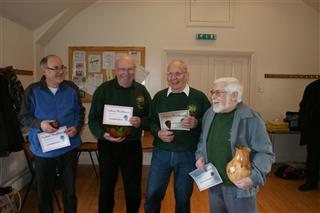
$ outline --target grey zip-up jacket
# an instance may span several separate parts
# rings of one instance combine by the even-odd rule
[[[252,171],[250,177],[254,184],[253,188],[249,190],[245,190],[235,187],[237,191],[237,197],[250,197],[255,195],[259,188],[259,186],[264,184],[266,175],[271,169],[272,164],[275,160],[275,156],[272,150],[272,145],[263,120],[260,114],[249,108],[248,106],[241,102],[237,106],[234,116],[231,132],[231,144],[232,155],[235,156],[235,146],[245,146],[251,148],[250,159],[252,166]],[[196,159],[203,157],[208,164],[207,151],[207,137],[215,114],[211,107],[209,108],[203,117],[202,124],[202,129],[196,153]]]

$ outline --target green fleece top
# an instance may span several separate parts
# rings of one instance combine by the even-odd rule
[[[157,93],[152,100],[151,109],[150,130],[154,137],[154,141],[153,144],[155,148],[163,149],[163,150],[179,152],[191,151],[195,151],[197,145],[201,130],[201,121],[202,117],[206,110],[210,107],[210,103],[206,95],[202,92],[193,88],[190,88],[189,97],[184,93],[170,93],[168,97],[167,96],[168,88]],[[176,111],[177,110],[189,110],[190,115],[195,117],[198,121],[197,127],[192,129],[189,131],[173,130],[174,134],[174,140],[170,143],[163,142],[158,136],[158,131],[161,129],[158,114],[162,112]]]
[[[124,88],[119,85],[116,78],[109,81],[102,83],[96,90],[93,96],[89,116],[89,127],[94,136],[101,140],[105,140],[103,136],[106,130],[106,126],[102,124],[103,116],[103,110],[105,104],[111,105],[128,106],[133,107],[133,116],[137,116],[141,118],[141,122],[140,128],[134,128],[123,142],[125,143],[131,141],[136,140],[140,140],[142,129],[148,129],[149,125],[148,121],[150,110],[151,99],[150,95],[146,89],[142,84],[133,81],[132,86],[128,88]]]

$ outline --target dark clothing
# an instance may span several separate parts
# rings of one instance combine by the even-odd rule
[[[164,150],[177,152],[192,151],[196,151],[198,139],[200,135],[201,127],[202,117],[206,110],[210,107],[210,103],[207,98],[205,94],[200,91],[190,87],[189,97],[184,93],[171,93],[167,96],[168,89],[165,89],[157,93],[152,100],[152,104],[150,130],[154,137],[154,146]],[[198,121],[198,126],[190,131],[174,131],[174,140],[170,143],[165,143],[159,138],[157,134],[160,129],[160,123],[158,114],[162,112],[176,111],[177,110],[189,110],[190,116],[194,116]]]
[[[103,110],[105,104],[111,105],[126,106],[133,107],[133,116],[137,116],[141,118],[141,124],[140,128],[134,128],[123,142],[124,144],[133,140],[140,140],[142,129],[145,129],[149,127],[148,117],[151,98],[148,92],[145,87],[141,84],[133,81],[132,86],[128,88],[124,88],[119,85],[116,79],[114,79],[109,81],[105,82],[98,87],[94,94],[92,101],[89,117],[89,127],[92,133],[99,139],[104,140],[105,127],[102,122],[103,118]]]
[[[24,140],[21,131],[21,126],[17,116],[19,112],[20,108],[21,101],[23,96],[23,88],[14,71],[11,66],[0,70],[0,124],[0,157],[9,155],[10,152],[14,152],[22,150],[22,144]]]
[[[223,182],[222,185],[230,185],[234,186],[232,182],[229,179],[227,175],[226,168],[227,163],[231,160],[233,156],[230,144],[231,138],[231,129],[233,121],[235,111],[227,113],[217,113],[213,120],[209,131],[208,138],[207,146],[208,154],[208,161],[212,163],[218,170],[220,175]]]
[[[299,118],[299,124],[301,131],[301,138],[300,142],[302,145],[305,144],[307,145],[307,182],[313,185],[317,185],[319,180],[319,173],[320,165],[319,167],[320,155],[320,138],[319,134],[320,126],[320,80],[316,80],[308,85],[305,89],[302,100],[300,103]]]
[[[99,213],[112,213],[115,204],[114,199],[114,191],[118,175],[119,169],[121,170],[122,178],[124,186],[125,191],[126,203],[126,208],[128,213],[132,212],[133,213],[139,212],[139,209],[141,201],[141,187],[142,165],[142,155],[141,144],[140,140],[136,141],[132,141],[129,143],[113,143],[99,140],[98,147],[99,155],[100,177],[101,181],[100,185],[99,202]]]
[[[319,181],[320,157],[320,144],[312,143],[308,144],[307,145],[307,160],[306,171],[307,183],[308,183],[314,186],[317,186]]]
[[[53,158],[49,158],[35,157],[36,175],[38,195],[38,201],[39,199],[38,207],[40,213],[53,213],[52,196],[56,187],[58,183],[61,183],[64,207],[64,213],[77,213],[77,202],[75,186],[76,172],[75,173],[76,168],[77,152],[72,150],[58,157]],[[60,177],[57,180],[57,171]]]
[[[91,131],[98,139],[99,156],[100,172],[101,176],[100,181],[99,206],[99,212],[101,213],[112,212],[114,205],[114,192],[119,170],[120,168],[123,179],[126,199],[126,212],[138,212],[140,207],[141,197],[142,160],[141,137],[142,129],[147,129],[149,125],[148,118],[149,118],[151,97],[145,87],[141,84],[133,81],[132,86],[128,88],[124,88],[119,85],[117,79],[113,79],[100,85],[95,92],[93,97],[89,117],[89,127]],[[141,120],[141,124],[139,128],[133,128],[132,130],[125,140],[119,143],[110,142],[104,139],[104,134],[106,131],[106,126],[102,124],[104,104],[123,106],[128,106],[133,107],[133,116],[138,116]]]

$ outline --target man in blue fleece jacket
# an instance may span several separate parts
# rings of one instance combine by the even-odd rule
[[[75,150],[80,144],[80,138],[79,133],[83,122],[84,114],[84,109],[81,102],[79,90],[77,86],[71,81],[64,80],[65,70],[66,68],[59,57],[55,55],[48,55],[41,60],[40,67],[43,72],[43,76],[39,82],[33,83],[25,90],[25,96],[21,108],[20,115],[20,119],[23,125],[28,128],[28,136],[30,143],[30,149],[35,156],[35,161],[38,195],[38,205],[40,213],[49,213],[53,212],[52,197],[56,180],[56,171],[58,171],[63,189],[64,213],[73,213],[77,212],[77,200],[75,190],[75,173],[77,154]],[[66,126],[66,133],[70,140],[70,146],[57,149],[50,151],[42,150],[38,136],[40,132],[53,133],[58,130],[59,126]]]

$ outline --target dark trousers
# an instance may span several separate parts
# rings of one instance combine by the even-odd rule
[[[313,185],[318,185],[319,179],[320,160],[320,144],[318,141],[314,141],[314,143],[308,143],[307,146],[307,162],[306,166],[307,172],[306,174],[307,178],[307,183],[309,183]]]
[[[114,204],[114,195],[115,187],[118,175],[119,169],[121,170],[125,193],[126,203],[126,212],[135,213],[139,211],[141,200],[141,188],[142,166],[142,156],[141,141],[131,141],[128,143],[115,143],[103,140],[99,140],[98,145],[99,156],[100,176],[99,208],[99,213],[109,213],[113,212]]]
[[[35,163],[37,183],[38,197],[38,207],[40,213],[53,213],[53,194],[57,180],[57,170],[59,175],[59,183],[61,183],[63,195],[64,211],[66,213],[77,213],[77,200],[75,190],[75,182],[76,174],[75,176],[76,164],[76,151],[72,150],[58,157],[52,158],[35,157]]]

